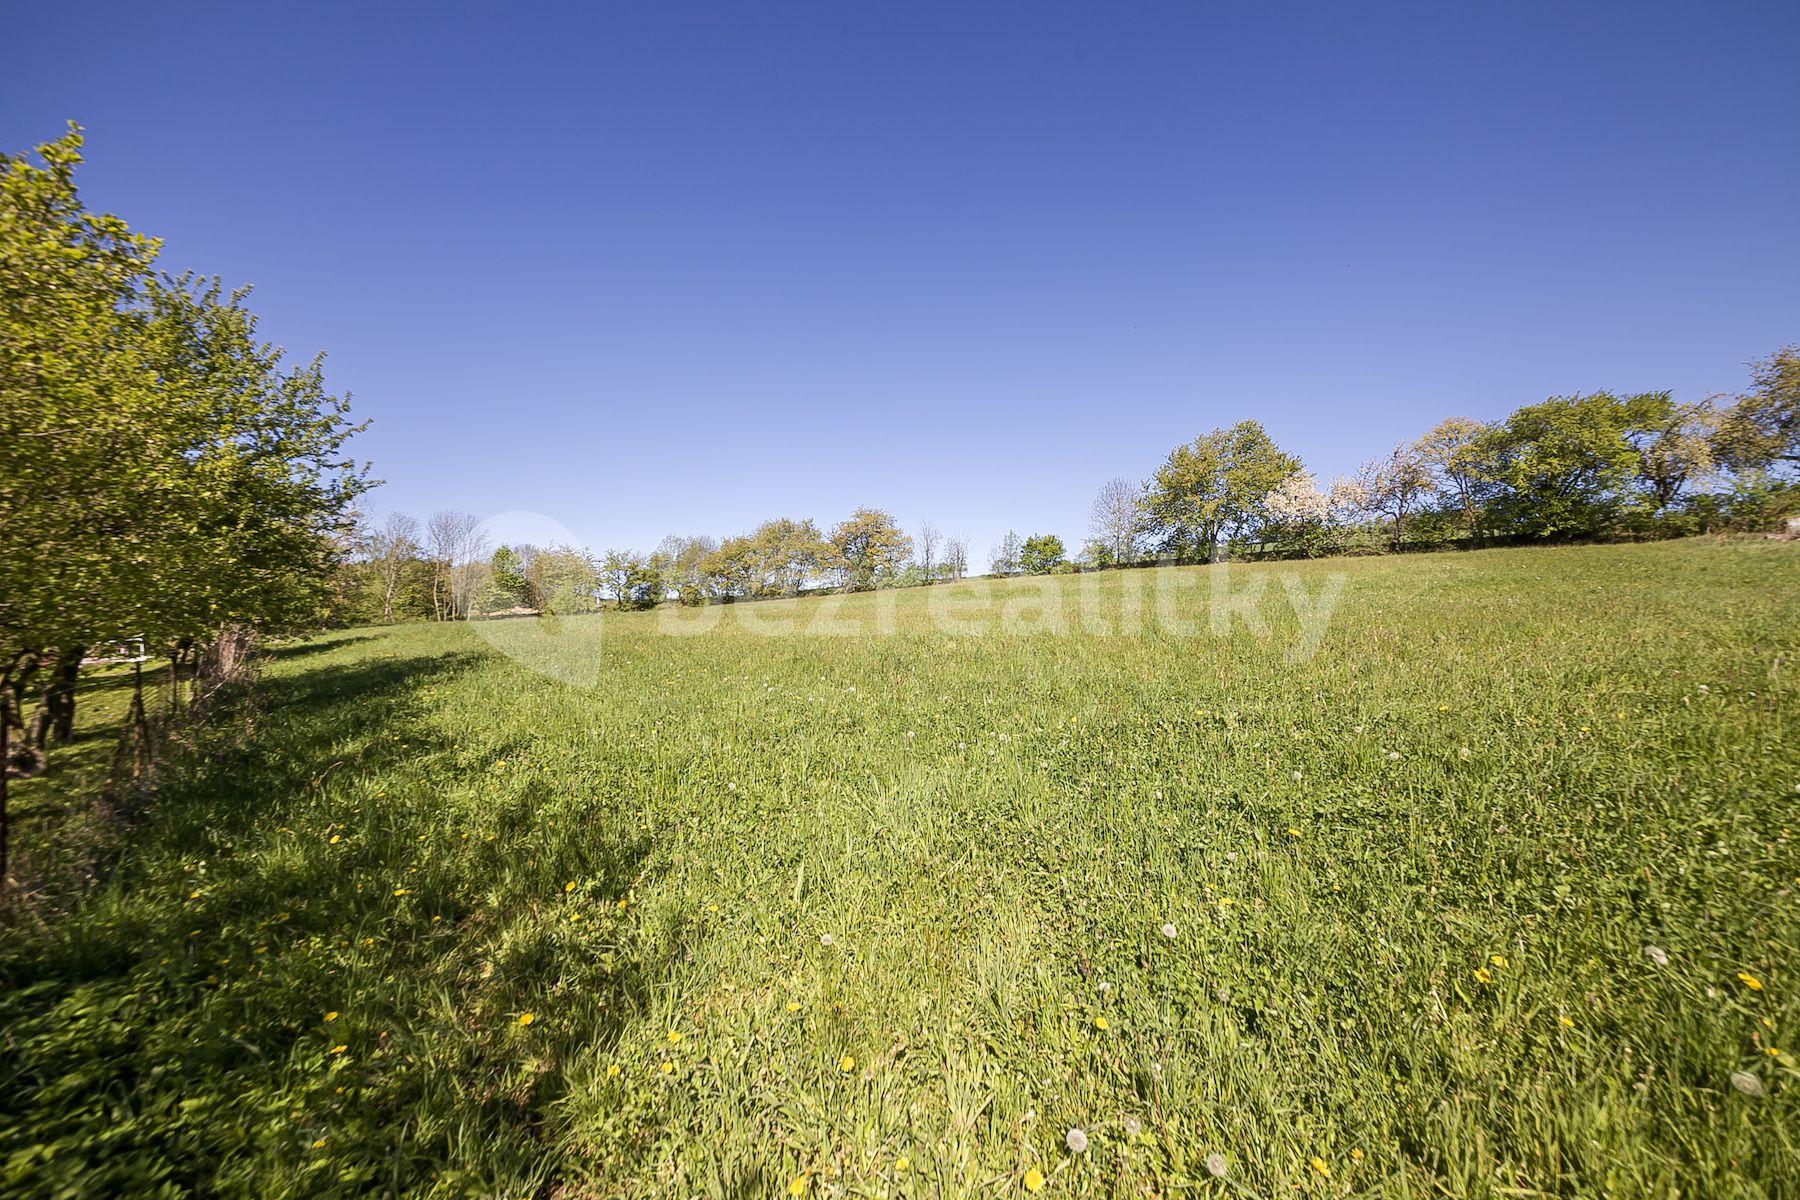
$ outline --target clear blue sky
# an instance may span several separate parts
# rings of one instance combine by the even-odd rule
[[[89,127],[88,201],[166,239],[165,262],[254,284],[266,334],[300,355],[327,350],[329,380],[375,422],[360,448],[386,480],[375,509],[541,510],[596,546],[651,546],[665,531],[732,533],[776,514],[835,520],[862,502],[970,535],[978,559],[1007,527],[1081,537],[1093,491],[1110,475],[1146,476],[1172,444],[1248,416],[1328,476],[1453,412],[1489,418],[1548,394],[1667,387],[1688,398],[1743,385],[1745,362],[1800,338],[1800,3],[1759,4],[1467,5],[936,4],[226,5],[10,5],[0,121],[9,151],[55,136],[70,117]]]

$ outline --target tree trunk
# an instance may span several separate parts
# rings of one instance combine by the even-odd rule
[[[44,688],[29,737],[31,744],[41,749],[52,743],[66,743],[73,739],[79,669],[86,650],[84,646],[64,648],[55,656],[51,675]]]

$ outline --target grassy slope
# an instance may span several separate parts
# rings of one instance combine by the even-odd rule
[[[670,636],[655,613],[566,623],[565,642],[605,641],[595,688],[578,690],[523,670],[463,627],[345,633],[282,651],[261,688],[255,729],[173,779],[112,878],[75,916],[0,944],[0,1018],[11,1041],[0,1075],[0,1186],[168,1186],[249,1196],[343,1193],[766,1195],[801,1177],[816,1194],[961,1195],[1018,1189],[1035,1168],[1062,1194],[1287,1193],[1417,1195],[1790,1194],[1799,1188],[1800,919],[1795,903],[1797,557],[1789,545],[1685,543],[1251,567],[1236,579],[1348,572],[1342,606],[1316,657],[1298,664],[1279,589],[1267,594],[1271,636],[1207,634],[1204,591],[1181,594],[1200,635],[947,636],[928,619],[949,589],[842,600],[839,617],[892,635],[763,637],[737,623],[816,616],[819,600],[751,606],[703,636]],[[1106,613],[1150,572],[993,585],[1014,612],[1098,585]],[[530,658],[534,626],[486,630]],[[1753,1072],[1767,1095],[1735,1091],[1731,1072]],[[1085,1156],[1062,1148],[1069,1126],[1088,1131]]]

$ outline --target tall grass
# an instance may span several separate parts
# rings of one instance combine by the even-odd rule
[[[279,652],[260,686],[256,723],[188,762],[124,838],[117,867],[72,911],[0,942],[0,1189],[35,1195],[969,1195],[1032,1191],[1077,1195],[1791,1195],[1800,1189],[1800,998],[1796,555],[1782,544],[1686,542],[1239,568],[1241,581],[1292,571],[1316,595],[1331,571],[1347,573],[1340,607],[1310,658],[1279,586],[1265,593],[1268,634],[1211,631],[1204,585],[1178,594],[1196,630],[945,633],[930,589],[832,602],[859,634],[808,634],[819,599],[754,606],[759,629],[791,612],[802,632],[766,637],[729,612],[709,632],[679,635],[656,613],[566,622],[555,653],[586,652],[593,686],[572,686],[528,669],[542,630],[415,627],[335,635]],[[1120,612],[1132,574],[985,585],[994,605],[1080,607],[1074,588],[1099,586],[1101,611]]]

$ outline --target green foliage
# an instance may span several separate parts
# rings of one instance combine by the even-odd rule
[[[537,607],[535,589],[526,574],[524,560],[518,551],[507,545],[502,545],[495,550],[490,560],[487,581],[488,587],[487,608],[498,609],[520,606]]]
[[[205,640],[227,625],[295,628],[316,622],[331,593],[333,572],[351,529],[350,506],[370,481],[342,450],[355,431],[344,400],[325,392],[319,361],[288,368],[277,349],[259,341],[242,292],[226,294],[217,283],[155,275],[156,242],[81,207],[73,181],[82,139],[75,131],[37,151],[43,167],[23,157],[0,156],[0,495],[0,659],[34,646],[67,645],[140,632],[158,646]]]
[[[886,584],[903,569],[912,551],[912,541],[900,528],[891,515],[881,509],[857,508],[849,518],[834,528],[825,542],[824,563],[837,573],[844,591],[863,591]]]
[[[1480,452],[1485,475],[1497,489],[1487,517],[1495,530],[1531,537],[1582,537],[1602,532],[1638,501],[1630,487],[1639,467],[1639,456],[1631,438],[1667,416],[1668,395],[1652,393],[1622,398],[1601,392],[1583,396],[1557,397],[1520,409],[1482,436]]]
[[[605,645],[590,691],[527,674],[459,624],[419,624],[329,637],[278,651],[260,686],[255,738],[227,726],[166,778],[150,821],[112,831],[115,870],[78,902],[0,931],[0,1193],[24,1196],[764,1196],[807,1176],[813,1195],[1018,1195],[1027,1170],[1050,1177],[1042,1195],[1787,1196],[1800,1189],[1787,1132],[1800,1125],[1800,911],[1783,897],[1799,867],[1790,833],[1800,698],[1781,660],[1798,623],[1794,547],[1758,539],[1231,567],[1234,589],[1259,586],[1269,633],[1209,634],[1207,567],[965,584],[725,610],[711,634],[673,637],[651,613],[565,620]],[[1106,614],[1163,578],[1197,634],[947,635],[933,626],[932,606],[1054,601],[1074,615],[1090,589]],[[1339,620],[1310,661],[1295,664],[1283,577],[1316,595],[1334,572],[1347,574]],[[770,613],[824,610],[864,635],[764,636]],[[51,817],[27,824],[34,845],[69,840]]]
[[[1261,521],[1265,499],[1284,481],[1302,469],[1299,460],[1281,451],[1256,421],[1243,421],[1227,429],[1218,429],[1172,451],[1146,487],[1144,499],[1146,517],[1153,537],[1158,539],[1163,550],[1180,555],[1216,556],[1226,541]]]
[[[1764,471],[1779,464],[1789,466],[1800,461],[1800,347],[1787,347],[1752,365],[1752,388],[1724,412],[1714,434],[1713,449],[1719,460],[1734,469],[1746,472]]]
[[[1053,534],[1038,534],[1026,538],[1020,551],[1019,560],[1021,569],[1027,573],[1036,575],[1050,573],[1066,561],[1066,552],[1064,544],[1060,538]]]

